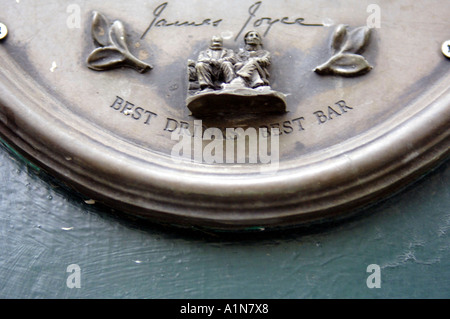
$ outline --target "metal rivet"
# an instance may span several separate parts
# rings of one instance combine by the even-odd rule
[[[8,34],[8,28],[4,24],[0,22],[0,40],[3,40]]]
[[[0,22],[0,40],[4,39],[7,35],[8,34],[8,30],[6,26],[5,24],[4,26],[4,24]]]
[[[443,54],[448,58],[450,58],[450,40],[445,41],[442,45],[442,48],[441,49]]]

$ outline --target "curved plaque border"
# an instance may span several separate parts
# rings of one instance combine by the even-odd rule
[[[234,230],[256,227],[266,228],[297,225],[342,216],[357,208],[386,196],[413,180],[447,157],[449,152],[450,96],[450,75],[438,83],[434,83],[412,104],[405,107],[405,111],[362,135],[328,149],[302,157],[302,163],[284,165],[276,175],[263,175],[246,169],[229,175],[214,167],[202,167],[201,171],[191,164],[170,162],[163,156],[123,141],[73,114],[64,104],[41,87],[9,56],[4,48],[0,48],[3,59],[0,71],[0,135],[33,161],[74,188],[96,200],[153,221],[179,225]]]

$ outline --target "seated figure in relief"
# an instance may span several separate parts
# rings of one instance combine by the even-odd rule
[[[268,69],[271,63],[271,57],[270,53],[262,48],[262,40],[260,34],[255,31],[250,31],[244,36],[245,48],[239,50],[237,57],[238,62],[235,65],[236,75],[243,80],[246,86],[253,88],[270,85],[268,78],[270,74],[269,75]]]
[[[234,69],[234,65],[236,61],[235,53],[231,50],[223,47],[223,39],[218,36],[212,37],[209,49],[201,52],[195,65],[195,69],[199,85],[201,90],[210,89],[215,90],[222,87],[220,85],[224,83],[230,83],[236,76]]]
[[[269,52],[263,49],[261,35],[255,31],[248,31],[244,38],[245,46],[235,53],[231,50],[223,47],[223,41],[221,37],[216,36],[211,39],[210,47],[200,53],[197,60],[188,60],[188,76],[189,84],[186,105],[194,117],[212,116],[222,116],[226,114],[242,115],[257,114],[282,113],[286,112],[286,96],[282,93],[272,90],[269,81],[269,68],[271,64],[271,56]]]

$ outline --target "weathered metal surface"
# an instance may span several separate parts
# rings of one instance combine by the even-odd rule
[[[8,26],[8,37],[0,41],[0,133],[3,138],[47,170],[96,200],[155,221],[227,229],[244,229],[250,227],[276,227],[335,218],[390,194],[447,157],[449,148],[450,98],[450,62],[441,52],[442,43],[448,39],[448,24],[430,21],[445,21],[450,9],[448,1],[420,3],[406,1],[381,1],[375,9],[369,1],[285,1],[282,6],[278,1],[172,1],[163,3],[155,1],[104,2],[100,1],[61,3],[42,0],[38,6],[26,1],[9,4],[0,20]],[[215,35],[221,36],[227,48],[238,52],[245,33],[256,29],[262,36],[265,50],[271,52],[270,87],[286,95],[286,112],[279,114],[240,114],[229,116],[192,116],[186,104],[189,81],[186,72],[187,61],[196,59]],[[253,132],[257,138],[244,144],[245,154],[239,154],[239,138]],[[109,22],[93,20],[93,12],[100,12]],[[382,19],[376,22],[378,8]]]

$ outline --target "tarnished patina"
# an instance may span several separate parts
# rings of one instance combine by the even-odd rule
[[[450,144],[450,63],[443,44],[449,38],[447,18],[450,4],[447,0],[424,2],[406,0],[392,1],[291,1],[141,1],[42,1],[38,4],[30,1],[11,2],[4,6],[0,19],[8,28],[8,36],[0,41],[0,134],[2,139],[38,165],[92,199],[152,221],[187,226],[235,230],[283,227],[338,218],[394,193],[447,158]]]

